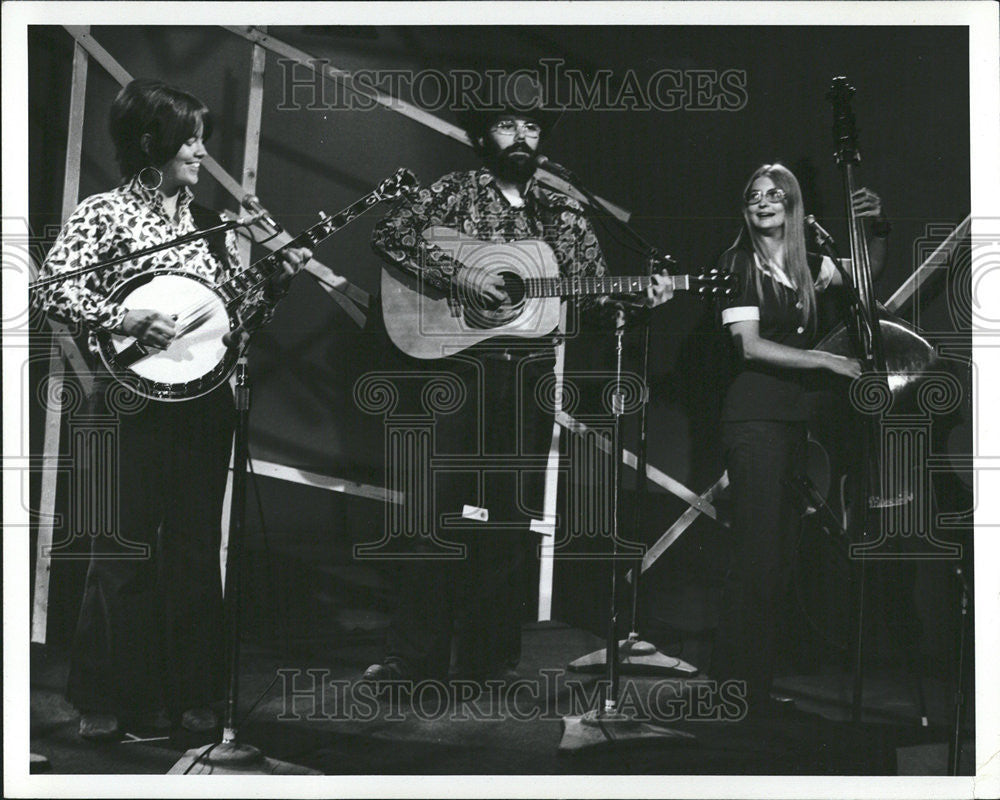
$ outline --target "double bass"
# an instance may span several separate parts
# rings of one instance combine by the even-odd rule
[[[827,96],[833,105],[835,157],[842,173],[849,231],[851,285],[845,284],[852,301],[847,320],[824,337],[816,348],[861,360],[863,374],[852,383],[850,397],[860,435],[854,441],[859,443],[847,481],[845,524],[855,581],[853,646],[854,672],[852,718],[860,722],[863,689],[866,591],[865,566],[869,559],[915,560],[933,553],[938,557],[957,556],[957,547],[934,539],[932,493],[926,463],[932,448],[931,426],[934,415],[944,413],[959,404],[964,386],[922,333],[881,306],[875,299],[865,223],[854,211],[851,199],[856,188],[855,171],[860,159],[851,100],[855,90],[844,77],[836,77]],[[921,717],[926,716],[917,655],[919,651],[919,627],[914,600],[914,573],[910,568],[893,570],[891,595],[901,604],[898,617],[911,672],[916,677]]]
[[[835,77],[827,97],[833,104],[835,157],[842,173],[850,243],[851,315],[822,339],[816,349],[861,360],[863,375],[851,385],[851,405],[862,415],[865,432],[859,470],[867,474],[856,476],[866,483],[864,498],[858,497],[864,507],[851,510],[857,524],[866,526],[865,539],[878,532],[877,542],[860,543],[855,535],[852,555],[862,555],[891,533],[914,532],[899,529],[913,510],[907,507],[921,500],[917,472],[922,467],[918,452],[906,452],[910,443],[889,435],[883,423],[892,418],[905,420],[910,414],[926,409],[930,377],[940,378],[951,374],[942,364],[935,347],[916,328],[886,310],[875,298],[865,220],[854,212],[851,198],[856,188],[855,171],[860,160],[855,119],[850,103],[856,89],[843,77]]]

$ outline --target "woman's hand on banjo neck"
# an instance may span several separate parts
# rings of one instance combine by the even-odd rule
[[[312,251],[305,247],[289,247],[281,251],[281,270],[276,272],[270,279],[271,290],[279,297],[286,291],[291,280],[297,273],[312,257]]]
[[[281,270],[272,277],[271,281],[272,291],[282,294],[287,290],[287,285],[297,273],[312,257],[312,252],[309,248],[301,247],[282,250]],[[224,335],[221,339],[227,348],[233,348],[242,349],[250,339],[250,331],[244,321],[239,326]]]

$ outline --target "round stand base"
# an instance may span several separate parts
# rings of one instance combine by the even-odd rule
[[[652,644],[642,640],[628,638],[619,641],[619,660],[621,674],[694,676],[699,672],[698,668],[679,659],[663,654]],[[604,672],[607,666],[606,647],[581,657],[570,663],[568,667],[571,671],[590,673]]]
[[[30,753],[30,774],[35,774],[51,772],[53,770],[49,759],[40,754]]]
[[[216,745],[206,757],[202,759],[205,763],[222,766],[242,766],[256,763],[263,760],[263,753],[254,746],[233,741],[224,741],[220,744]]]
[[[558,748],[561,753],[577,752],[598,747],[608,747],[630,742],[658,740],[675,744],[685,744],[695,741],[696,737],[691,734],[635,720],[619,712],[606,712],[590,711],[581,716],[563,718],[563,734]]]

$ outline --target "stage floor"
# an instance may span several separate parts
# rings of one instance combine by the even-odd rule
[[[560,752],[564,716],[583,713],[594,703],[599,677],[565,671],[566,663],[603,645],[597,636],[556,624],[529,627],[524,634],[524,655],[517,674],[504,682],[483,685],[460,681],[448,692],[439,684],[421,684],[377,698],[357,686],[356,679],[378,651],[372,642],[336,647],[300,644],[287,656],[246,644],[241,672],[240,740],[258,746],[267,756],[327,774],[692,774],[861,775],[944,774],[949,708],[944,684],[924,678],[930,724],[921,727],[910,681],[873,673],[866,686],[866,718],[858,725],[848,722],[849,675],[788,676],[780,686],[798,699],[798,712],[759,719],[743,719],[733,696],[704,677],[690,679],[623,676],[620,697],[625,711],[694,738],[655,739],[574,753]],[[31,752],[48,757],[53,773],[166,774],[190,748],[216,741],[217,735],[140,731],[120,743],[93,745],[77,737],[78,715],[62,696],[66,673],[65,658],[51,652],[32,652]],[[966,731],[963,755],[972,752],[971,732]]]

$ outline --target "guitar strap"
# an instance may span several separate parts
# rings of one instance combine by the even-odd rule
[[[222,222],[222,218],[214,211],[192,201],[189,207],[195,224],[198,229],[202,230],[216,226]],[[223,231],[208,237],[206,242],[210,252],[215,256],[226,271],[230,270],[229,255],[226,246],[226,233]]]

